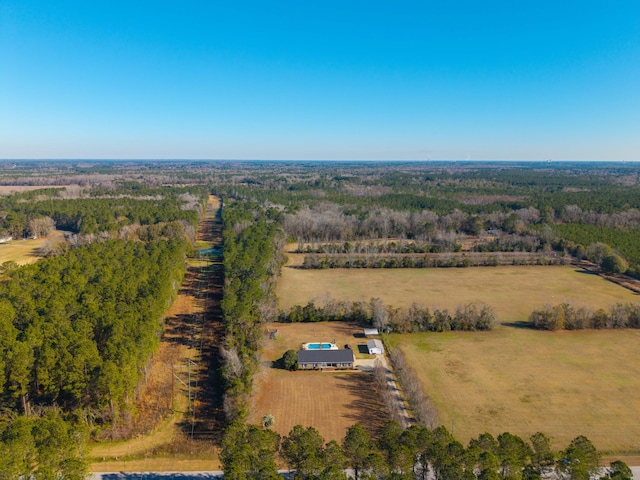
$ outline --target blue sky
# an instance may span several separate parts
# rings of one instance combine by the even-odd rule
[[[54,1],[0,1],[0,158],[318,159],[387,159],[640,160],[640,1],[541,1],[535,2],[491,1],[270,1]]]

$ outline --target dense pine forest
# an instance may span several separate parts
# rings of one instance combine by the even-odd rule
[[[0,418],[0,471],[3,478],[83,478],[87,467],[86,444],[90,437],[107,437],[135,415],[136,392],[150,359],[156,350],[163,328],[163,316],[171,305],[184,276],[186,256],[193,251],[194,232],[208,192],[206,187],[148,187],[124,182],[109,185],[87,184],[70,192],[62,188],[44,188],[0,197],[0,236],[15,239],[45,237],[56,229],[65,231],[65,238],[48,241],[35,253],[43,257],[35,264],[20,266],[11,261],[4,262],[0,287],[0,398],[3,413]]]

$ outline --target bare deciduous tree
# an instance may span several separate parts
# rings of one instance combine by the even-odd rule
[[[28,229],[31,235],[35,237],[41,237],[49,235],[55,228],[55,223],[53,219],[48,217],[31,218],[28,223]]]

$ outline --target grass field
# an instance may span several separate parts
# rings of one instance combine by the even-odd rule
[[[486,267],[453,269],[345,269],[307,270],[284,267],[277,291],[281,308],[287,308],[329,294],[336,299],[367,300],[373,297],[379,297],[386,303],[396,307],[407,306],[414,302],[444,308],[452,308],[465,303],[482,301],[494,308],[500,322],[516,322],[526,320],[533,309],[547,303],[554,304],[568,302],[595,307],[605,307],[616,302],[629,302],[640,301],[640,296],[611,282],[569,266],[517,266],[511,267]]]
[[[0,244],[0,264],[9,261],[13,261],[20,265],[34,263],[41,258],[39,254],[39,249],[48,241],[63,241],[63,233],[59,231],[54,231],[47,237],[43,237],[31,240],[12,240],[10,243]]]
[[[626,330],[620,331],[541,332],[502,325],[492,332],[392,335],[390,340],[401,348],[418,373],[427,393],[438,406],[443,424],[453,429],[456,436],[465,442],[485,431],[495,434],[507,431],[527,437],[539,430],[551,436],[555,448],[564,448],[576,435],[585,434],[600,450],[640,453],[640,331]],[[470,302],[482,301],[494,308],[500,321],[507,324],[525,321],[533,309],[542,305],[567,302],[599,308],[618,302],[638,302],[640,296],[615,284],[572,267],[493,267],[458,269],[306,270],[285,267],[278,286],[280,307],[285,308],[330,294],[335,299],[366,300],[377,296],[388,304],[398,307],[416,303],[447,308]],[[290,256],[290,265],[300,261],[296,256]]]
[[[327,372],[307,371],[292,372],[271,368],[271,362],[280,358],[287,349],[299,349],[302,343],[313,341],[335,341],[341,347],[348,343],[354,348],[358,343],[366,343],[363,338],[354,337],[362,331],[358,327],[338,322],[324,323],[277,324],[271,325],[279,331],[278,339],[268,340],[263,350],[262,370],[257,377],[251,418],[250,423],[259,423],[262,416],[268,413],[274,415],[276,422],[273,429],[281,435],[287,435],[294,425],[314,426],[326,440],[342,440],[348,427],[359,421],[372,433],[381,426],[387,416],[379,394],[374,388],[372,375],[365,373],[350,371]]]
[[[400,347],[416,370],[427,392],[438,406],[443,425],[453,429],[456,436],[464,442],[486,430],[494,435],[506,431],[526,437],[540,430],[552,438],[554,447],[563,448],[577,435],[586,435],[600,451],[640,452],[640,331],[630,330],[613,331],[543,332],[503,326],[491,332],[393,335],[390,340]]]

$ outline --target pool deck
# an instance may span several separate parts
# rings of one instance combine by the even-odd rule
[[[307,350],[338,350],[338,346],[334,343],[326,342],[312,342],[310,343],[306,343],[302,345],[302,349]]]

